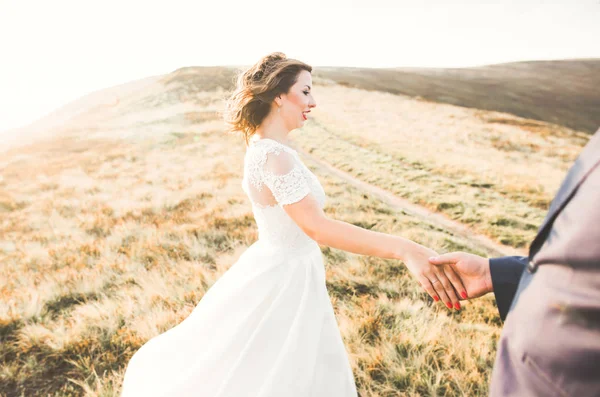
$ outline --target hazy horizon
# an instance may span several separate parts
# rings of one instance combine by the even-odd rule
[[[92,6],[71,1],[40,4],[24,1],[13,5],[0,0],[0,36],[12,38],[3,43],[4,58],[18,61],[2,65],[0,103],[6,111],[0,121],[0,135],[28,125],[72,101],[93,92],[151,76],[165,74],[186,66],[219,66],[248,65],[269,52],[280,51],[318,67],[334,66],[379,68],[402,67],[446,68],[467,67],[526,61],[576,59],[600,59],[600,48],[594,40],[600,36],[600,2],[584,0],[575,5],[565,1],[552,3],[504,1],[500,4],[480,4],[472,0],[450,5],[440,1],[424,1],[417,4],[400,1],[371,1],[368,6],[335,0],[320,2],[310,1],[291,7],[270,0],[250,5],[234,1],[207,6],[181,1],[161,5],[130,2],[123,4],[112,2]]]

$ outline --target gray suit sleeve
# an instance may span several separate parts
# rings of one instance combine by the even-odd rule
[[[490,270],[494,292],[500,316],[503,322],[505,320],[517,290],[521,276],[528,262],[528,257],[518,256],[507,256],[509,257],[493,258],[490,259]]]

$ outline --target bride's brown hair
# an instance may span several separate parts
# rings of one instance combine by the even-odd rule
[[[285,93],[296,83],[299,73],[304,70],[312,73],[312,67],[307,64],[297,60],[288,58],[282,52],[275,52],[261,58],[258,62],[238,75],[236,88],[228,100],[224,118],[229,127],[229,132],[242,132],[247,144],[271,109],[271,104],[278,95]]]

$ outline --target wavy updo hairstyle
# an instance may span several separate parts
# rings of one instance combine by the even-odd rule
[[[312,67],[298,60],[287,58],[285,54],[280,52],[274,52],[262,58],[255,64],[238,76],[235,90],[228,99],[224,118],[229,127],[229,132],[239,132],[243,134],[247,144],[269,112],[273,101],[278,95],[287,93],[296,82],[299,74],[303,69],[312,73]]]

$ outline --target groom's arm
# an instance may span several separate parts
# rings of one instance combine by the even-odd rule
[[[502,321],[504,321],[507,315],[517,290],[521,276],[528,262],[528,257],[518,256],[507,256],[509,257],[493,258],[489,259],[490,272],[492,280],[493,288],[498,308]]]

